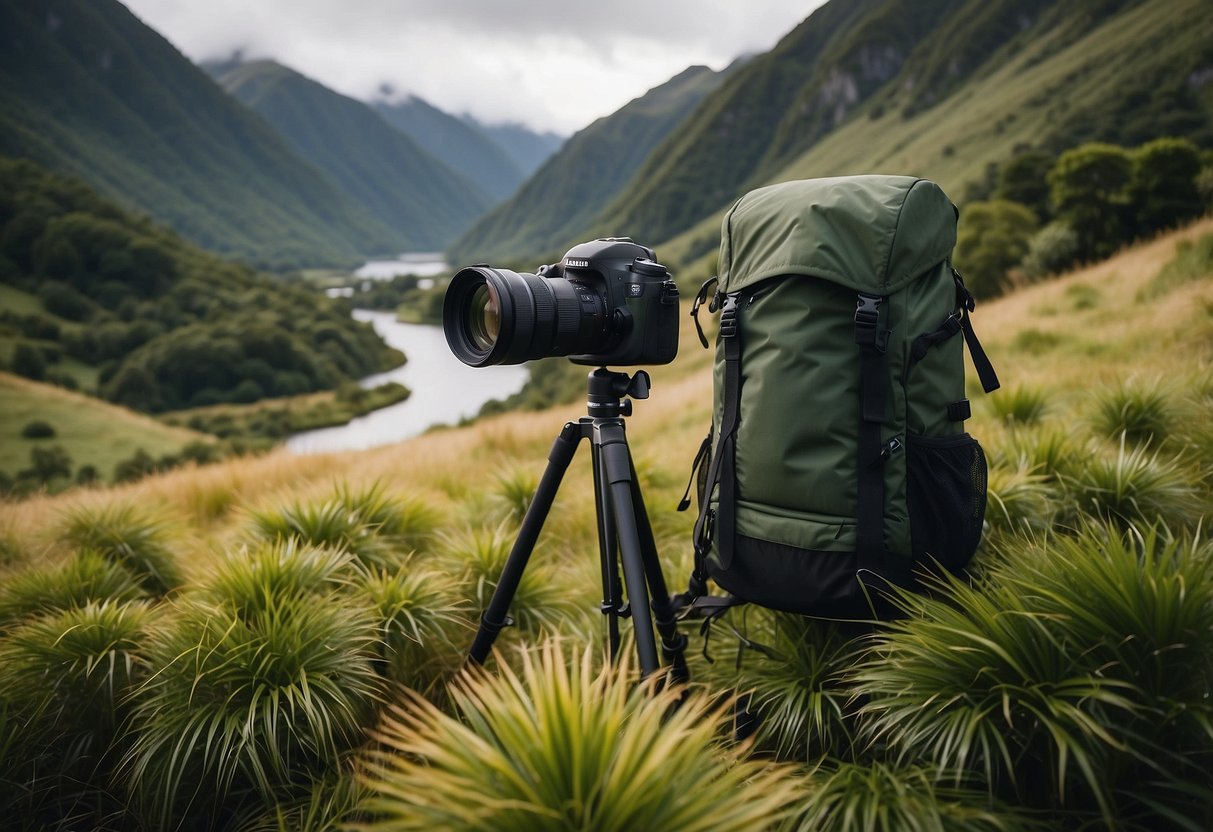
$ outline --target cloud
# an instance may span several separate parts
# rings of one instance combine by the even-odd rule
[[[448,112],[468,111],[485,121],[521,121],[535,127],[571,133],[696,63],[721,68],[740,53],[768,49],[822,1],[753,0],[743,3],[705,4],[688,0],[615,0],[611,4],[546,0],[507,3],[490,0],[258,0],[125,0],[133,12],[194,60],[223,58],[242,48],[247,56],[273,58],[347,95],[369,101],[385,82],[403,94],[416,94]]]

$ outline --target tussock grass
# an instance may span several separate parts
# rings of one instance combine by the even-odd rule
[[[1102,389],[1095,394],[1091,420],[1095,429],[1101,436],[1115,440],[1123,436],[1129,442],[1135,444],[1152,443],[1156,446],[1166,439],[1177,419],[1177,409],[1172,395],[1160,381],[1156,379],[1148,382],[1127,382]]]
[[[1067,497],[1078,513],[1128,526],[1151,526],[1159,523],[1178,529],[1198,526],[1208,508],[1200,491],[1201,476],[1187,465],[1182,455],[1165,455],[1161,452],[1151,452],[1147,446],[1129,447],[1123,435],[1118,448],[1114,454],[1091,456],[1078,473],[1064,480]]]
[[[170,546],[169,521],[133,504],[114,504],[95,508],[81,507],[69,510],[64,517],[60,533],[60,540],[78,549],[91,550],[119,564],[132,573],[146,590],[157,595],[162,595],[180,586],[183,581],[182,571]]]
[[[989,407],[996,418],[1010,425],[1034,425],[1040,422],[1048,408],[1048,397],[1043,390],[1021,385],[1007,389],[1000,389],[988,399]]]
[[[147,593],[134,576],[121,565],[90,550],[83,550],[62,565],[55,567],[30,567],[8,578],[0,588],[0,628],[4,628],[21,619],[41,614],[83,607],[90,603],[110,601],[120,603],[146,597]]]
[[[371,756],[365,781],[374,794],[362,807],[374,819],[364,827],[369,830],[560,830],[572,828],[603,830],[669,829],[746,830],[770,827],[789,811],[799,789],[788,770],[745,757],[745,750],[721,741],[729,725],[728,710],[702,694],[692,694],[679,703],[679,690],[659,690],[654,682],[638,685],[627,661],[621,668],[594,669],[597,662],[591,650],[572,657],[554,640],[534,652],[521,654],[518,674],[504,665],[499,675],[470,674],[452,692],[459,719],[449,717],[415,694],[390,708],[377,733],[384,750]],[[746,799],[737,799],[744,785]]]
[[[940,832],[944,830],[971,830],[975,832],[1011,832],[1015,830],[1039,830],[1045,828],[1039,821],[1020,815],[1006,805],[993,805],[982,789],[952,784],[936,770],[919,766],[892,766],[882,763],[866,764],[843,763],[815,770],[809,779],[811,791],[794,823],[784,827],[795,832],[844,832],[860,829],[876,832]]]
[[[987,501],[985,520],[988,530],[1001,533],[1014,533],[1026,531],[1043,531],[1049,527],[1055,510],[1054,501],[1058,495],[1057,489],[1051,485],[1046,474],[1037,473],[1037,467],[1028,467],[1021,463],[1016,467],[993,466],[988,470]]]
[[[171,828],[183,818],[220,827],[249,809],[274,805],[306,783],[310,772],[338,769],[347,753],[360,744],[384,685],[374,668],[374,625],[369,612],[332,595],[276,598],[262,608],[252,610],[188,599],[176,603],[170,620],[152,636],[146,651],[152,674],[138,691],[133,723],[134,737],[124,770],[133,790],[137,812],[150,827]]]

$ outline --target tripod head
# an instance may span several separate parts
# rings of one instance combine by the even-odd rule
[[[635,399],[648,399],[651,384],[647,371],[641,370],[630,376],[625,372],[610,371],[605,367],[601,367],[589,373],[587,381],[587,411],[589,416],[595,418],[612,418],[622,416],[630,416],[632,412],[632,400],[623,398],[629,396]]]

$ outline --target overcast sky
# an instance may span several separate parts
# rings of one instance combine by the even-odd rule
[[[603,3],[580,0],[294,0],[122,0],[138,16],[195,61],[226,57],[239,48],[249,57],[271,57],[345,94],[368,101],[384,83],[403,94],[412,93],[451,113],[469,112],[486,122],[521,121],[533,127],[569,134],[614,111],[692,64],[706,64],[718,70],[742,53],[768,50],[824,0],[612,0]]]

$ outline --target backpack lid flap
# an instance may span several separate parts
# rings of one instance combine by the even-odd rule
[[[949,257],[956,240],[957,209],[935,182],[906,176],[865,175],[784,182],[751,191],[735,203],[723,220],[719,263],[721,292],[732,293],[770,277],[797,274],[823,278],[866,294],[887,295],[897,291],[923,272]]]

